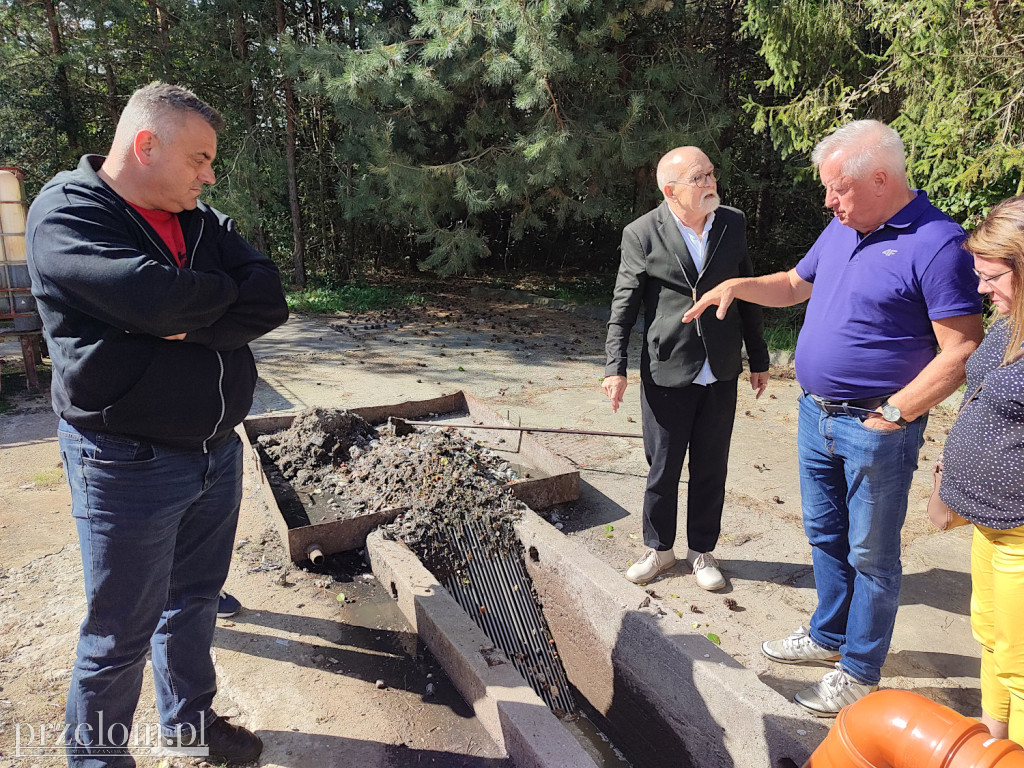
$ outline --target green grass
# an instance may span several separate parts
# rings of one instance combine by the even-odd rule
[[[614,275],[610,281],[597,278],[579,278],[556,284],[549,289],[546,293],[560,300],[579,305],[597,305],[609,303],[614,285]]]
[[[32,482],[38,487],[49,487],[63,484],[64,478],[64,473],[62,468],[50,468],[38,472],[32,476]]]
[[[402,306],[426,304],[426,298],[418,294],[405,292],[384,286],[346,285],[335,288],[317,287],[288,293],[286,297],[289,308],[293,311],[322,314],[328,314],[373,311]]]
[[[766,325],[764,331],[765,340],[770,350],[783,350],[791,352],[795,350],[799,329],[788,325]]]
[[[763,308],[764,326],[764,336],[770,350],[777,350],[794,351],[804,315],[804,304],[791,307],[775,308]]]

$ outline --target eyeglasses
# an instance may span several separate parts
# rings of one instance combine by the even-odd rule
[[[709,186],[713,182],[717,180],[714,168],[711,171],[693,176],[693,177],[682,179],[676,179],[670,183],[676,184],[679,183],[702,188]]]
[[[1012,272],[1014,270],[1010,269],[996,275],[986,277],[976,269],[972,269],[972,271],[978,279],[978,280],[987,284],[991,284],[996,279]]]

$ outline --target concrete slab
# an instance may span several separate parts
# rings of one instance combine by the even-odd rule
[[[526,555],[526,561],[571,681],[606,720],[614,742],[629,750],[637,765],[715,768],[803,763],[827,732],[827,727],[770,689],[677,614],[667,611],[641,588],[626,581],[535,514],[527,513],[516,527]],[[374,574],[396,599],[409,624],[417,631],[492,736],[520,766],[593,765],[500,651],[493,651],[491,642],[406,546],[372,533],[366,544]]]
[[[249,344],[258,363],[276,357],[311,355],[327,352],[335,352],[357,347],[357,342],[346,339],[323,322],[299,314],[292,314],[286,323],[268,334]]]

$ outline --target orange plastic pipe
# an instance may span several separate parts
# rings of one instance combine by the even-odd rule
[[[907,691],[885,690],[869,694],[841,711],[828,735],[805,763],[803,768],[996,768],[1024,768],[1024,750],[1013,741],[993,739],[983,725],[919,694]]]

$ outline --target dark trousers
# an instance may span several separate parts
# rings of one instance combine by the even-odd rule
[[[705,386],[693,385],[677,388],[667,388],[643,381],[641,385],[641,404],[643,435],[646,458],[650,468],[643,504],[643,533],[645,545],[656,550],[666,550],[673,547],[676,535],[678,504],[678,486],[686,453],[690,451],[686,522],[688,547],[698,552],[711,552],[719,537],[724,500],[728,458],[737,400],[737,378]]]
[[[228,573],[242,492],[242,444],[236,435],[208,453],[170,449],[118,435],[77,429],[61,420],[58,433],[82,554],[87,614],[81,628],[66,708],[68,765],[72,768],[133,768],[137,763],[127,751],[148,649],[152,654],[152,672],[161,729],[164,736],[187,736],[216,719],[211,707],[217,689],[215,668],[210,656],[220,591]],[[147,728],[145,739],[156,738]]]

